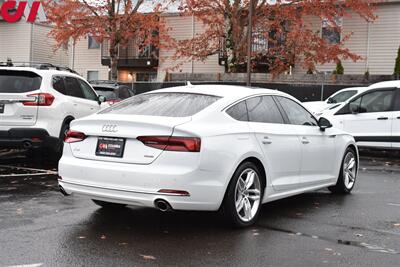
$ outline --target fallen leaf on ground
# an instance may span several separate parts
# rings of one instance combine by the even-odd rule
[[[155,260],[156,258],[154,256],[150,255],[144,255],[140,254],[141,257],[146,260]]]

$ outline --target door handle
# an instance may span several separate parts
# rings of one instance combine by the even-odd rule
[[[400,115],[399,117],[396,118],[399,119],[400,119]]]
[[[388,120],[388,117],[378,117],[377,120]]]
[[[268,136],[264,136],[264,140],[261,142],[264,144],[271,144],[272,142],[269,138]]]
[[[309,144],[310,142],[306,137],[302,137],[301,143],[302,142],[304,144]]]

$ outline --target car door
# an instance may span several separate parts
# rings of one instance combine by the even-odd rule
[[[290,123],[294,127],[294,131],[300,140],[301,144],[302,155],[300,177],[301,186],[304,187],[326,183],[336,178],[337,174],[334,172],[335,152],[335,135],[331,134],[332,129],[326,129],[325,131],[321,131],[316,120],[310,112],[294,100],[280,96],[276,96],[276,100],[281,106]]]
[[[93,91],[93,94],[88,93],[88,91],[83,89],[85,87],[81,85],[83,81],[79,79],[74,77],[67,76],[63,79],[65,79],[65,83],[66,93],[70,98],[70,100],[73,104],[74,110],[74,114],[75,118],[84,117],[96,112],[101,108],[97,100],[97,96]]]
[[[279,191],[284,190],[291,190],[299,187],[299,178],[301,163],[301,145],[294,126],[289,124],[285,124],[284,119],[274,99],[270,96],[265,95],[250,98],[246,100],[249,119],[249,126],[253,131],[257,141],[263,152],[265,159],[266,168],[268,169],[271,176],[272,185],[274,189]]]
[[[349,102],[346,113],[342,115],[340,119],[343,125],[343,130],[353,135],[359,146],[382,147],[391,147],[392,124],[394,113],[393,109],[395,90],[389,88],[370,91],[363,94]]]
[[[397,89],[396,92],[394,108],[392,119],[392,139],[391,137],[392,144],[392,148],[400,149],[400,89]]]

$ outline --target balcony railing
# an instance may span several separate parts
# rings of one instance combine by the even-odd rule
[[[149,45],[142,47],[134,40],[130,40],[126,46],[119,45],[118,50],[118,60],[117,67],[138,68],[153,68],[158,66],[158,49],[151,45]],[[110,63],[109,42],[104,40],[101,47],[101,59],[102,65],[110,66],[111,62]]]

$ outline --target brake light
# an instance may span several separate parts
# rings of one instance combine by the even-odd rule
[[[140,136],[136,138],[147,146],[162,150],[171,151],[194,152],[200,152],[201,143],[201,139],[196,137],[181,137],[159,136]]]
[[[120,102],[120,100],[109,100],[105,102],[109,103],[108,104],[112,105],[116,103]]]
[[[69,143],[73,143],[83,141],[87,137],[84,133],[76,131],[69,130],[65,135],[64,140],[64,142]]]
[[[25,101],[24,100],[23,105],[28,106],[50,106],[53,102],[55,98],[54,96],[48,93],[39,93],[35,94],[31,94],[27,96],[34,97],[35,97],[35,100],[33,101]]]

